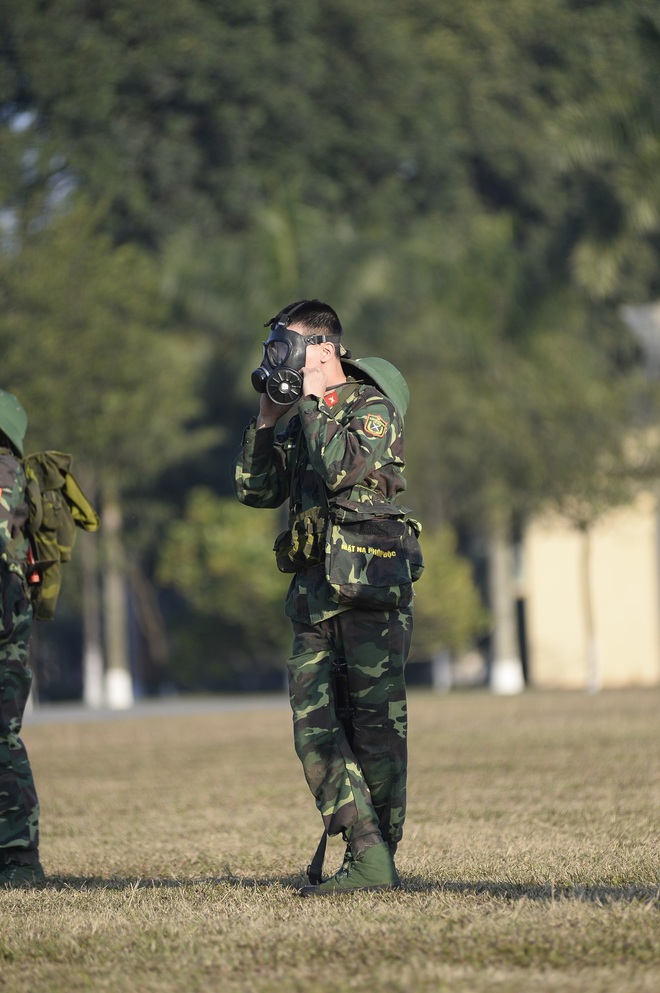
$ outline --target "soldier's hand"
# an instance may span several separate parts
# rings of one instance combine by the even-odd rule
[[[275,404],[266,393],[261,395],[259,412],[257,418],[256,429],[274,427],[280,418],[294,404],[288,405]]]
[[[314,396],[320,398],[324,396],[327,386],[327,379],[325,371],[320,364],[315,366],[306,366],[302,369],[303,379],[303,397]]]

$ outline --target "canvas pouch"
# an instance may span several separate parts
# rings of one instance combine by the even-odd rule
[[[413,597],[412,583],[418,579],[423,569],[423,561],[419,538],[420,525],[400,515],[368,517],[363,514],[352,514],[341,511],[331,513],[326,533],[325,556],[326,577],[338,605],[375,610],[389,610],[408,607]]]
[[[296,573],[323,560],[324,546],[325,521],[320,518],[318,511],[314,509],[293,519],[290,527],[279,534],[274,543],[274,549],[277,567],[281,573]]]

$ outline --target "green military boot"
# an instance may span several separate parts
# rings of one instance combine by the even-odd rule
[[[380,891],[398,888],[400,883],[388,845],[384,842],[366,849],[356,857],[345,858],[342,866],[336,874],[318,885],[305,886],[300,891],[300,896],[309,897],[331,895],[342,895],[359,891]]]
[[[44,870],[39,862],[25,864],[21,864],[14,862],[7,862],[0,870],[0,888],[14,888],[29,887],[44,881],[45,877]]]

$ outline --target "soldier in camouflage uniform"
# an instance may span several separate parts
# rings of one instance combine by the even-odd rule
[[[23,441],[28,420],[21,405],[12,394],[0,389],[0,887],[26,886],[42,880],[45,875],[39,861],[38,802],[28,756],[19,735],[33,677],[29,665],[29,642],[32,624],[32,610],[27,593],[26,574],[28,544],[23,531],[28,515],[25,493],[26,479],[19,457],[23,455]]]
[[[327,520],[330,512],[354,521],[397,520],[404,513],[393,503],[404,488],[403,414],[407,403],[407,386],[396,369],[382,359],[349,361],[341,342],[341,325],[333,309],[314,299],[289,305],[269,323],[273,329],[265,350],[287,344],[271,338],[303,337],[304,368],[297,411],[282,434],[275,436],[275,424],[290,406],[263,393],[258,416],[247,426],[235,471],[235,491],[240,502],[252,507],[276,507],[289,499],[291,528],[275,543],[280,568],[294,573],[284,607],[293,624],[293,650],[288,665],[295,748],[329,835],[342,834],[348,847],[341,871],[318,885],[305,886],[300,894],[310,896],[399,886],[393,855],[402,836],[406,805],[407,721],[404,669],[412,632],[412,593],[409,586],[389,610],[387,576],[379,578],[386,587],[385,603],[370,608],[368,601],[344,602],[326,576]],[[332,666],[345,659],[351,720],[348,727],[338,717]],[[388,380],[388,396],[365,371],[368,364],[380,381]],[[388,570],[388,553],[381,552],[375,567]],[[363,577],[353,576],[352,590],[364,589]],[[287,383],[286,362],[274,374]]]

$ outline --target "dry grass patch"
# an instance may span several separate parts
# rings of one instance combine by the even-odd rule
[[[26,736],[43,804],[43,858],[50,880],[42,890],[0,893],[0,990],[22,991],[228,991],[331,993],[372,988],[388,991],[564,991],[568,993],[653,993],[660,988],[660,910],[657,827],[660,811],[658,692],[642,691],[587,695],[530,693],[509,700],[484,694],[411,694],[410,806],[406,837],[397,860],[405,888],[396,894],[360,894],[346,900],[303,901],[296,894],[320,829],[293,750],[287,709],[27,727]],[[329,861],[339,863],[343,846],[334,842]]]

